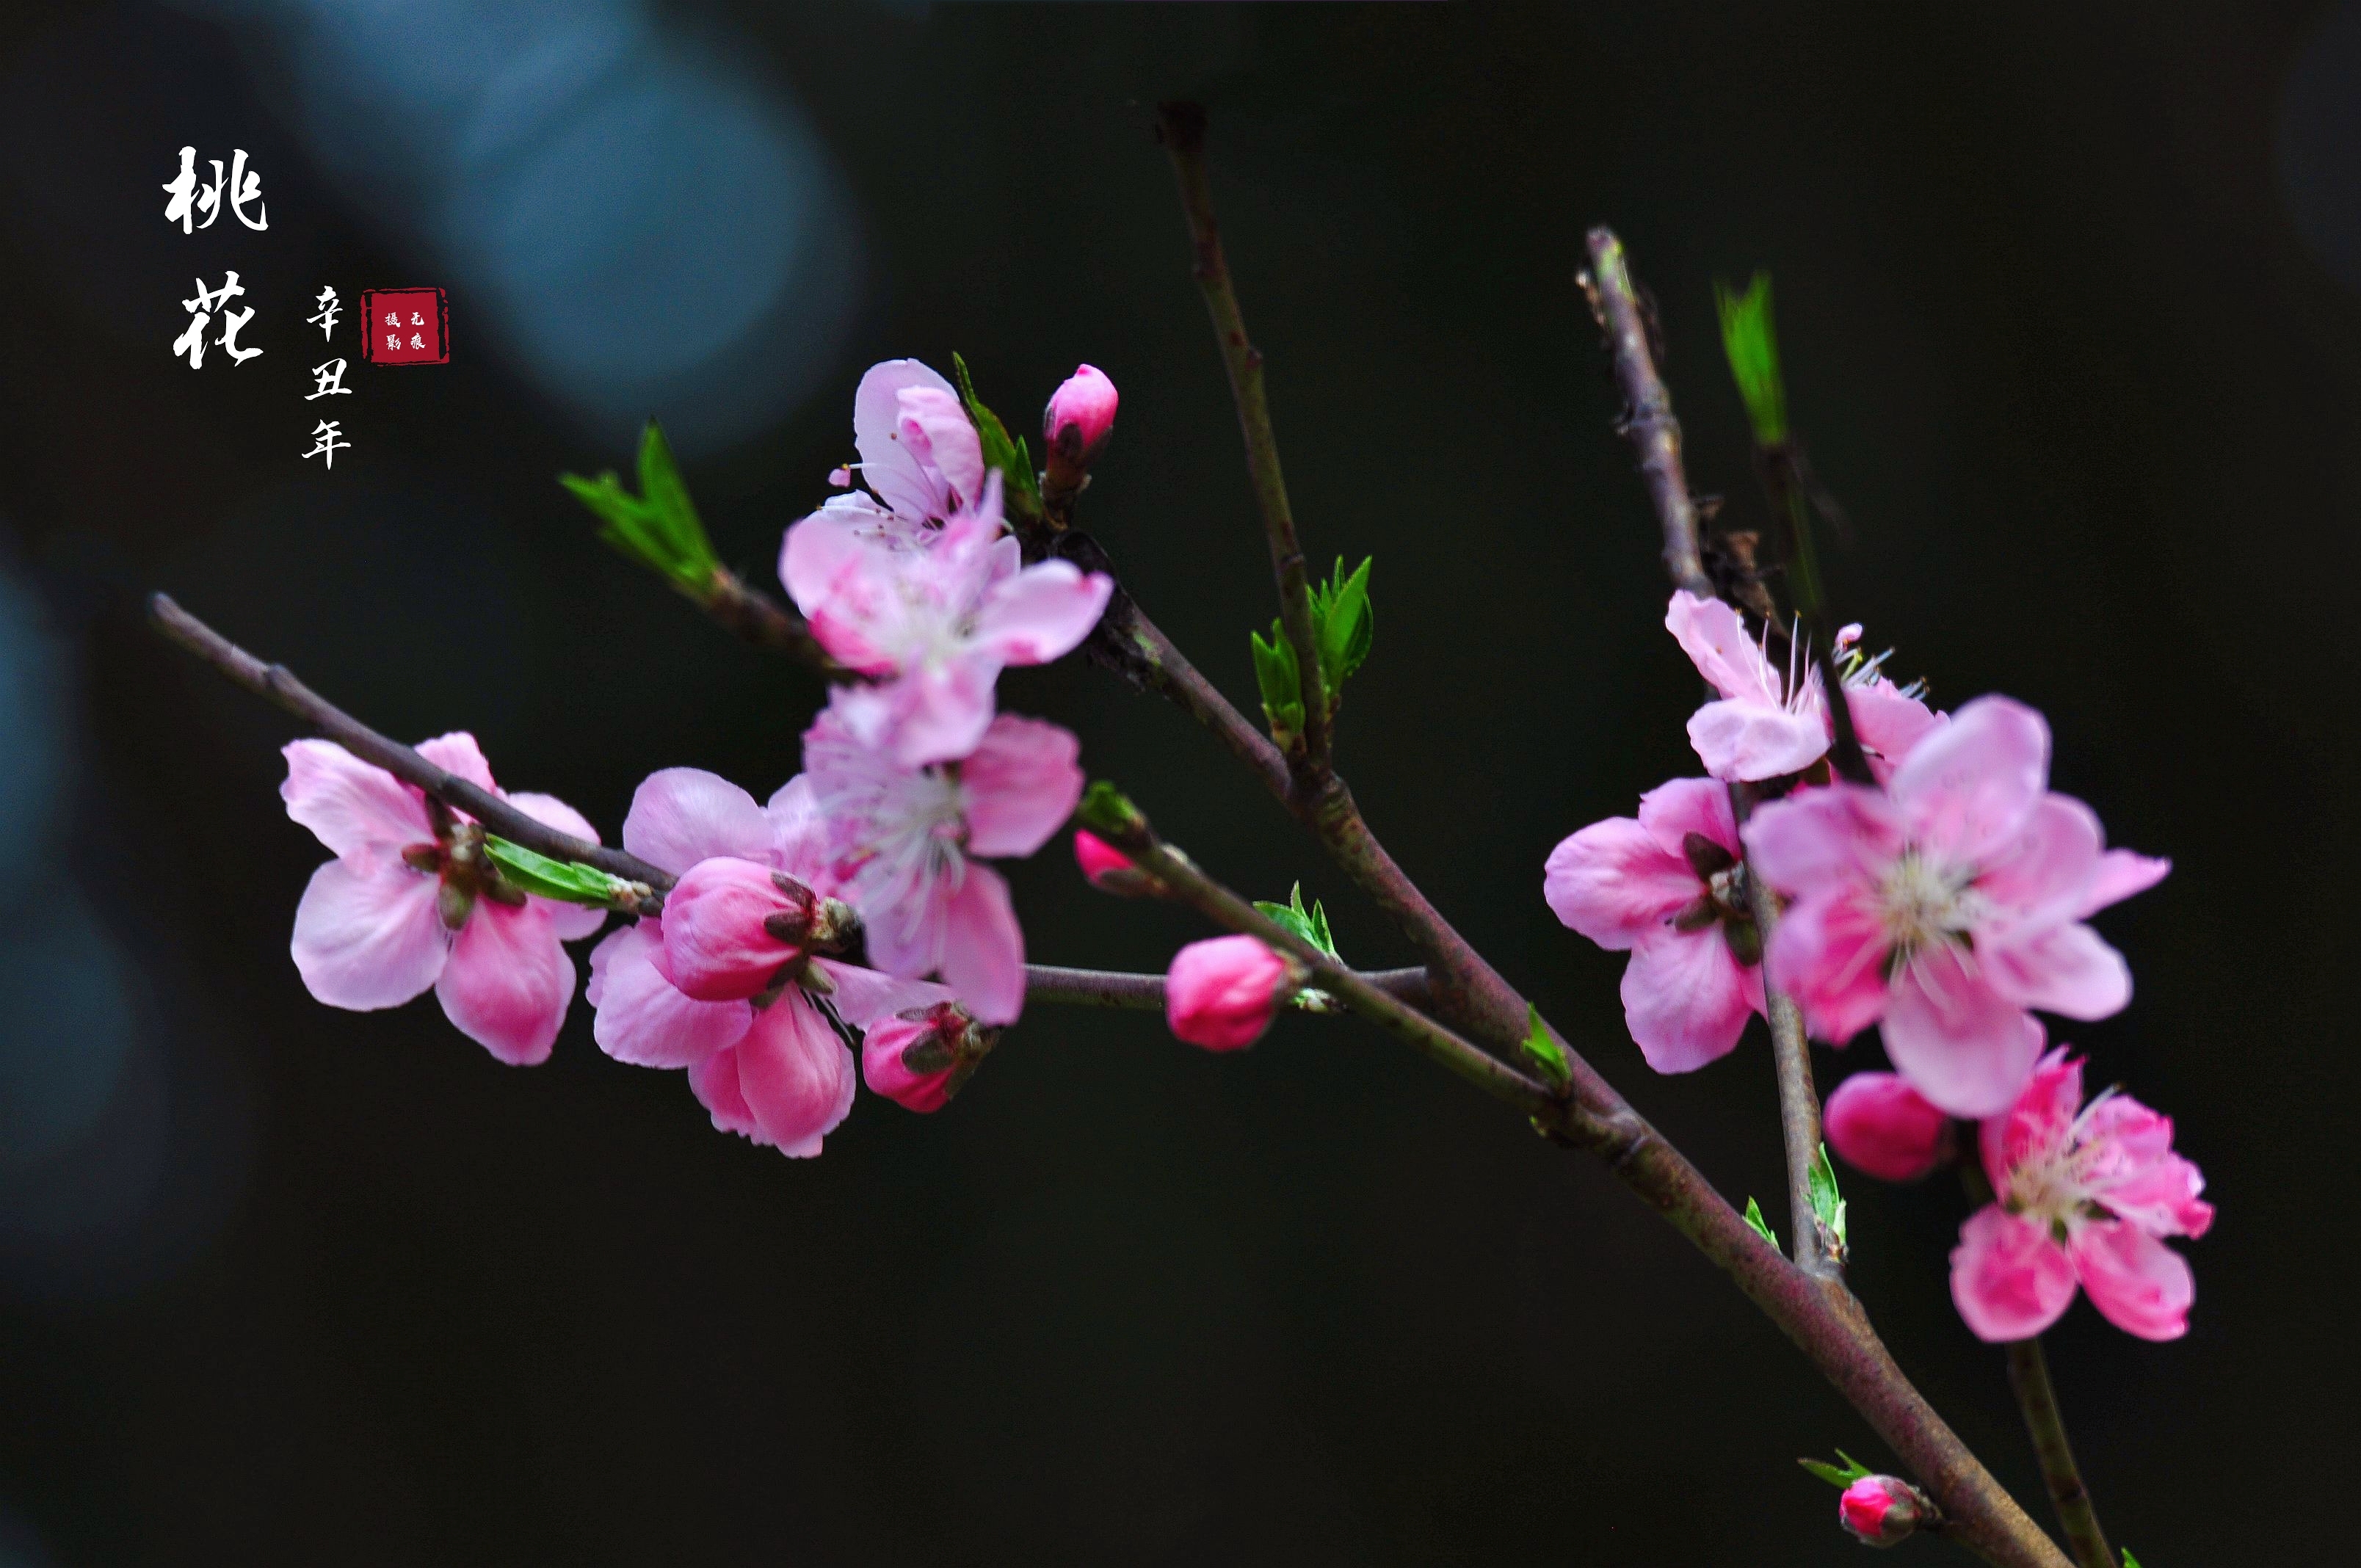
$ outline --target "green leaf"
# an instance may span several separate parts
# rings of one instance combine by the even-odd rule
[[[1836,1452],[1842,1463],[1841,1466],[1812,1459],[1799,1459],[1798,1464],[1812,1475],[1841,1489],[1848,1487],[1855,1482],[1875,1474],[1839,1448]]]
[[[560,480],[600,521],[599,537],[618,551],[665,576],[685,592],[700,600],[709,597],[719,564],[659,425],[652,420],[644,428],[638,463],[641,495],[631,495],[610,470],[591,480],[574,474],[560,475]]]
[[[1292,645],[1287,641],[1282,625],[1274,620],[1271,641],[1266,642],[1257,632],[1250,632],[1257,678],[1266,718],[1275,739],[1284,745],[1287,738],[1301,733],[1303,719],[1300,671]]]
[[[523,892],[556,901],[603,906],[609,905],[624,883],[607,872],[583,863],[558,861],[489,833],[484,838],[485,854],[498,865],[504,879]]]
[[[1841,1197],[1826,1146],[1822,1144],[1807,1170],[1807,1184],[1815,1219],[1834,1239],[1839,1252],[1847,1246],[1847,1206]]]
[[[1521,1050],[1554,1088],[1564,1088],[1570,1080],[1570,1063],[1565,1049],[1545,1028],[1535,1005],[1528,1003],[1528,1033],[1521,1044]]]
[[[1340,959],[1322,906],[1316,900],[1307,911],[1303,902],[1301,884],[1299,881],[1292,888],[1290,902],[1284,905],[1258,899],[1253,903],[1256,909],[1297,938],[1330,958]]]
[[[1750,1195],[1747,1204],[1744,1216],[1748,1223],[1775,1250],[1779,1250],[1779,1244],[1775,1234],[1763,1216],[1756,1200]]]
[[[2127,1548],[2122,1551],[2123,1568],[2140,1568],[2139,1563]]]
[[[1084,827],[1120,848],[1126,848],[1150,831],[1147,818],[1121,790],[1107,780],[1093,781],[1083,793],[1073,816]]]
[[[1311,588],[1311,606],[1323,669],[1333,704],[1346,679],[1356,673],[1367,658],[1373,640],[1373,612],[1367,588],[1373,558],[1367,558],[1347,577],[1340,556],[1327,583],[1315,582]]]
[[[1783,444],[1788,433],[1785,396],[1772,313],[1771,280],[1768,273],[1757,271],[1742,295],[1717,281],[1716,297],[1725,352],[1758,444],[1766,446]]]
[[[1041,510],[1038,479],[1026,442],[1021,438],[1012,438],[1001,420],[975,393],[971,375],[961,356],[955,353],[952,356],[956,381],[961,400],[977,431],[985,464],[1003,474],[1005,503],[1009,511],[1029,518],[1039,516]]]

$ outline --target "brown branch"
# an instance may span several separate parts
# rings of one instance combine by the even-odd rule
[[[1027,1001],[1049,1004],[1150,1011],[1162,1010],[1166,1004],[1166,977],[1161,974],[1115,972],[1052,966],[1027,964]],[[1423,1003],[1427,992],[1425,970],[1411,968],[1360,972],[1362,981],[1416,1007]]]
[[[2066,1432],[2040,1339],[2037,1336],[2006,1345],[2010,1381],[2026,1423],[2044,1479],[2079,1568],[2118,1568],[2081,1478]]]
[[[1698,516],[1683,471],[1680,428],[1654,360],[1642,306],[1631,280],[1622,246],[1611,230],[1598,226],[1587,234],[1589,268],[1580,280],[1611,348],[1616,375],[1627,405],[1620,428],[1636,447],[1642,472],[1662,524],[1664,563],[1674,585],[1704,598],[1715,597],[1716,589],[1704,569],[1699,544]]]
[[[644,886],[657,896],[673,886],[675,879],[662,869],[622,851],[583,840],[543,824],[500,797],[432,763],[413,749],[369,729],[311,690],[284,666],[258,659],[177,605],[169,596],[156,592],[148,599],[150,620],[159,633],[204,661],[236,684],[280,707],[365,762],[377,765],[480,823],[498,835],[553,859],[582,862]],[[661,909],[660,895],[631,912],[654,913]]]
[[[727,569],[716,567],[708,594],[689,596],[719,621],[753,645],[788,654],[819,672],[834,685],[863,678],[837,663],[818,641],[807,620],[794,609],[752,587]]]
[[[1239,417],[1250,476],[1265,524],[1280,603],[1282,627],[1298,662],[1304,718],[1299,764],[1311,778],[1324,773],[1330,757],[1330,702],[1310,604],[1308,576],[1279,464],[1264,385],[1264,356],[1249,340],[1224,254],[1203,157],[1206,112],[1193,103],[1168,102],[1158,107],[1158,136],[1170,156],[1177,179],[1195,256],[1192,271],[1207,303]]]

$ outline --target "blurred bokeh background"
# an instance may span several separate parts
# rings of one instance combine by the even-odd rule
[[[1211,104],[1215,188],[1312,554],[1374,553],[1378,641],[1345,715],[1341,758],[1375,827],[1450,915],[1736,1198],[1781,1190],[1769,1056],[1760,1040],[1691,1079],[1653,1079],[1620,1030],[1614,959],[1558,928],[1538,896],[1549,846],[1678,771],[1696,678],[1664,636],[1653,528],[1573,273],[1587,225],[1614,222],[1660,303],[1696,485],[1759,510],[1711,323],[1711,280],[1773,272],[1796,422],[1857,532],[1830,565],[1839,606],[1947,705],[1996,688],[2051,714],[2058,782],[2176,874],[2103,921],[2140,982],[2125,1014],[2072,1033],[2097,1075],[2173,1113],[2222,1206],[2185,1343],[2136,1343],[2079,1306],[2051,1338],[2063,1398],[2105,1521],[2149,1565],[2325,1560],[2356,1443],[2350,1331],[2356,728],[2351,674],[2361,448],[2361,5],[1097,5],[238,0],[73,6],[19,0],[1,13],[0,847],[15,915],[0,937],[0,1563],[1831,1563],[1852,1553],[1795,1454],[1883,1450],[1763,1321],[1602,1172],[1354,1025],[1297,1018],[1235,1059],[1179,1047],[1152,1016],[1036,1013],[942,1115],[863,1100],[819,1161],[793,1163],[712,1132],[680,1079],[604,1059],[578,1005],[550,1066],[505,1069],[421,1003],[368,1015],[313,1005],[284,951],[294,900],[323,851],[279,809],[280,717],[147,635],[136,598],[156,587],[393,734],[473,729],[506,784],[559,793],[612,834],[644,772],[692,762],[767,791],[789,773],[818,685],[737,645],[594,539],[555,474],[624,466],[640,419],[664,418],[723,554],[755,580],[849,447],[851,387],[874,358],[962,355],[1016,427],[1080,359],[1118,380],[1125,409],[1086,514],[1157,618],[1242,702],[1252,697],[1245,634],[1273,613],[1261,542],[1149,105],[1185,94]],[[1269,897],[1301,876],[1358,961],[1409,956],[1275,807],[1178,715],[1078,664],[1011,675],[1003,702],[1059,718],[1208,867]],[[2030,1505],[2038,1489],[1995,1352],[1971,1340],[1943,1293],[1955,1193],[1856,1190],[1857,1287],[1920,1385]],[[456,350],[438,369],[349,368],[354,396],[309,404],[318,289],[445,286]],[[1035,957],[1152,969],[1198,929],[1179,912],[1098,900],[1056,849],[1015,873]],[[259,170],[269,228],[166,226],[161,190],[183,145]],[[260,359],[175,361],[190,280],[236,268]],[[301,457],[321,416],[353,443],[330,473]]]

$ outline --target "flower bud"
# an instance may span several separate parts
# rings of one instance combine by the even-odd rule
[[[1114,382],[1101,371],[1083,364],[1054,393],[1044,411],[1043,433],[1046,448],[1046,490],[1071,499],[1080,489],[1110,435],[1119,400]]]
[[[1076,829],[1072,844],[1077,863],[1093,887],[1119,897],[1141,897],[1156,895],[1159,887],[1155,879],[1140,870],[1126,855],[1086,829]]]
[[[872,1025],[864,1034],[862,1051],[862,1075],[870,1090],[915,1112],[930,1113],[942,1107],[973,1073],[996,1039],[996,1031],[984,1030],[958,1003],[946,1002],[894,1014]]]
[[[1831,1148],[1850,1164],[1873,1177],[1894,1182],[1915,1181],[1929,1173],[1951,1153],[1952,1133],[1949,1119],[1894,1073],[1869,1071],[1849,1076],[1828,1099],[1824,1110],[1824,1134]]]
[[[1932,1505],[1923,1493],[1900,1479],[1885,1475],[1866,1475],[1850,1484],[1839,1499],[1839,1520],[1844,1529],[1864,1543],[1875,1547],[1893,1547],[1907,1538],[1933,1514]]]
[[[1178,1038],[1213,1051],[1237,1050],[1252,1044],[1265,1032],[1275,1011],[1302,981],[1299,969],[1255,937],[1237,935],[1191,943],[1176,955],[1167,974],[1167,1007],[1170,1028]]]
[[[840,904],[761,863],[719,856],[697,863],[666,895],[664,911],[662,970],[678,991],[698,1002],[751,999],[774,985],[782,968],[811,950],[840,942],[849,915]]]

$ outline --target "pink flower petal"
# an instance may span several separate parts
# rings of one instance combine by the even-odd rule
[[[2100,869],[2103,834],[2095,814],[2081,802],[2050,793],[2040,797],[2029,811],[2016,838],[1985,859],[1973,885],[1990,911],[1983,921],[1989,927],[2045,927],[2076,917]]]
[[[1624,950],[1662,929],[1669,917],[1704,894],[1705,886],[1686,859],[1667,850],[1634,818],[1616,817],[1594,823],[1562,840],[1545,862],[1543,895],[1551,909],[1565,925],[1608,950]]]
[[[1661,1073],[1690,1072],[1729,1053],[1739,1042],[1749,1016],[1764,1006],[1761,968],[1740,966],[1717,924],[1692,934],[1662,927],[1637,942],[1620,987],[1628,1027],[1651,1068]]]
[[[1960,949],[1946,943],[1918,952],[1895,974],[1881,1030],[1889,1059],[1928,1102],[1953,1115],[1974,1118],[1994,1115],[2006,1109],[2027,1082],[2040,1056],[2045,1036],[2039,1025],[1963,961]]]
[[[1071,563],[1053,559],[1028,567],[990,591],[977,615],[974,633],[979,648],[1011,666],[1050,663],[1078,646],[1097,624],[1112,594],[1113,581],[1103,574],[1084,574]]]
[[[1834,884],[1872,885],[1905,846],[1901,825],[1890,802],[1874,789],[1838,783],[1825,788],[1805,790],[1759,807],[1742,830],[1751,865],[1772,887],[1794,896],[1811,896]]]
[[[1758,781],[1802,772],[1826,753],[1829,744],[1826,720],[1819,711],[1790,712],[1774,703],[1748,699],[1725,699],[1706,704],[1694,713],[1686,726],[1692,746],[1710,774],[1724,780]]]
[[[2045,1226],[1988,1204],[1962,1225],[1960,1245],[1951,1255],[1950,1289],[1955,1304],[1972,1332],[1988,1343],[2004,1343],[2030,1338],[2053,1324],[2071,1302],[2076,1288],[2076,1266],[2065,1249],[2051,1239]]]
[[[1703,598],[1686,590],[1675,590],[1669,603],[1664,624],[1701,674],[1725,698],[1748,700],[1775,707],[1779,706],[1783,693],[1773,680],[1754,640],[1749,637],[1736,610],[1723,600]]]
[[[942,967],[952,889],[939,876],[911,883],[897,883],[892,868],[880,860],[872,860],[855,878],[850,890],[850,901],[863,913],[867,957],[873,967],[895,977],[917,981]],[[966,873],[972,876],[984,869],[972,864]]]
[[[856,390],[854,414],[855,445],[862,458],[862,477],[890,507],[915,519],[941,515],[939,492],[922,461],[900,441],[900,394],[906,389],[927,389],[956,398],[956,390],[939,375],[916,359],[898,359],[876,364],[864,374]]]
[[[708,1112],[715,1129],[746,1137],[759,1146],[768,1146],[773,1143],[755,1118],[743,1095],[740,1081],[738,1051],[734,1046],[715,1051],[689,1067],[686,1074],[693,1092]]]
[[[596,828],[577,811],[551,795],[526,792],[509,795],[509,803],[548,827],[594,844],[601,842]],[[597,933],[604,924],[608,911],[603,908],[536,898],[535,904],[550,916],[553,927],[562,941],[577,940]]]
[[[2069,1242],[2073,1264],[2093,1305],[2115,1326],[2146,1340],[2161,1342],[2180,1338],[2187,1331],[2187,1314],[2193,1301],[2193,1274],[2185,1259],[2155,1237],[2128,1223],[2109,1221],[2078,1226]]]
[[[423,795],[382,769],[360,761],[337,744],[320,740],[300,740],[282,748],[289,773],[280,790],[291,818],[309,829],[336,856],[368,862],[393,856],[409,845],[432,841],[434,835]]]
[[[1642,795],[1637,819],[1665,853],[1685,858],[1686,835],[1696,832],[1734,855],[1743,854],[1727,784],[1712,779],[1684,778],[1668,781]]]
[[[1982,943],[1978,948],[1993,988],[2022,1006],[2039,1009],[2086,1021],[2112,1016],[2128,1004],[2132,987],[2128,968],[2121,955],[2087,926],[2072,922],[2025,936],[2005,936]]]
[[[961,763],[959,776],[966,799],[969,854],[991,857],[1024,857],[1036,852],[1072,814],[1085,780],[1078,764],[1079,740],[1069,729],[1042,720],[1003,715],[992,721],[977,749]]]
[[[941,975],[978,1021],[989,1025],[1014,1023],[1022,1012],[1026,988],[1023,938],[1005,880],[987,867],[970,861],[961,885],[950,894],[945,910]]]
[[[2004,696],[1984,696],[1965,704],[1946,725],[1921,740],[1894,775],[1888,791],[1909,825],[1911,836],[1953,863],[1975,864],[2004,853],[2024,829],[2026,819],[2045,793],[2050,751],[2048,726],[2037,711]]]
[[[419,743],[415,750],[430,762],[488,791],[497,791],[489,767],[475,738],[468,732],[459,730]]]
[[[1001,667],[997,659],[973,653],[928,665],[906,674],[882,689],[889,716],[882,733],[895,761],[906,768],[961,760],[980,745],[994,717],[994,688]],[[880,726],[862,721],[862,705],[856,696],[846,703],[847,718],[860,730],[879,735]]]
[[[957,394],[931,387],[906,387],[897,393],[899,440],[911,455],[917,458],[939,498],[931,509],[933,515],[947,516],[981,497],[986,471],[978,433]]]
[[[768,863],[718,856],[693,865],[666,895],[662,921],[663,970],[684,994],[699,1001],[720,1002],[751,998],[772,986],[783,967],[799,955],[799,947],[773,934],[765,924],[773,915],[808,915],[810,905],[780,888]]]
[[[2099,868],[2085,894],[2082,904],[2073,912],[2076,918],[2086,918],[2095,912],[2154,886],[2169,873],[2172,865],[2169,860],[2147,857],[2125,850],[2110,850],[2102,856]]]
[[[1875,914],[1848,889],[1840,888],[1806,896],[1789,907],[1777,925],[1766,953],[1764,969],[1798,1002],[1812,1036],[1840,1046],[1884,1015],[1891,1003],[1886,970],[1891,941]]]
[[[2026,1083],[2004,1113],[1983,1119],[1978,1129],[1980,1156],[1995,1193],[2004,1200],[2013,1196],[2012,1171],[2017,1168],[2051,1159],[2066,1149],[2082,1098],[2081,1058],[2070,1057],[2062,1046],[2042,1056]]]
[[[1886,681],[1869,685],[1847,688],[1848,704],[1854,719],[1856,735],[1869,757],[1873,773],[1882,783],[1891,778],[1893,772],[1921,739],[1946,721],[1919,699],[1905,696]]]
[[[863,510],[829,505],[790,526],[783,543],[778,574],[791,598],[810,621],[815,637],[832,656],[851,669],[872,674],[890,673],[895,663],[873,641],[874,620],[895,591],[890,545],[881,542],[875,520]]]
[[[485,1047],[497,1058],[514,1066],[535,1065],[547,1059],[576,988],[577,973],[545,916],[533,907],[515,908],[479,899],[454,945],[434,989],[448,1018],[460,1031]]]
[[[1288,991],[1288,963],[1257,938],[1247,935],[1234,935],[1191,942],[1179,950],[1168,967],[1166,988],[1168,1025],[1176,1037],[1208,1050],[1224,1053],[1249,1047],[1264,1034]]]
[[[765,860],[772,846],[773,822],[745,790],[707,771],[678,766],[652,773],[638,787],[622,828],[622,846],[629,852],[678,876],[702,860],[719,857]]]
[[[799,988],[791,987],[770,1007],[760,1010],[749,1033],[733,1049],[740,1093],[764,1137],[790,1157],[810,1157],[820,1153],[824,1137],[848,1115],[858,1079],[857,1059]]]
[[[697,1002],[673,987],[651,959],[661,940],[660,922],[651,919],[618,928],[589,953],[590,979],[585,993],[595,1010],[593,1031],[595,1042],[611,1058],[633,1065],[664,1069],[689,1067],[735,1044],[751,1027],[754,1012],[747,1002]]]
[[[826,959],[815,959],[812,963],[835,987],[829,999],[830,1006],[849,1026],[863,1030],[880,1019],[900,1013],[956,1000],[955,993],[947,987],[924,981],[899,979],[873,970]]]
[[[773,835],[770,860],[781,870],[827,896],[839,894],[842,881],[833,861],[832,826],[820,809],[809,776],[799,773],[775,791],[763,808],[771,823]]]
[[[290,951],[310,993],[324,1004],[353,1010],[371,1010],[401,1004],[429,989],[444,969],[451,940],[437,914],[437,878],[412,871],[397,860],[379,861],[366,871],[342,860],[324,863],[313,873],[299,905]]]

